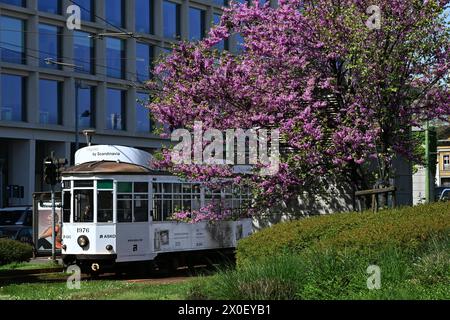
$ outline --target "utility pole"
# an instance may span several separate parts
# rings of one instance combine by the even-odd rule
[[[57,234],[56,229],[56,208],[55,191],[55,187],[61,180],[61,170],[67,163],[67,159],[57,159],[54,152],[52,150],[50,157],[47,157],[44,161],[44,182],[51,186],[51,192],[52,214],[52,260],[55,264],[57,263],[56,256],[56,238]]]
[[[425,155],[426,159],[425,176],[425,193],[426,203],[431,203],[431,188],[430,183],[431,170],[430,147],[430,134],[429,121],[426,122],[425,135]]]
[[[79,117],[78,119],[79,113],[79,90],[81,85],[79,80],[76,80],[75,87],[76,91],[75,89],[75,152],[79,150]]]

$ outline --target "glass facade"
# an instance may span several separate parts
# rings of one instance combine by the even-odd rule
[[[78,114],[79,128],[83,129],[90,128],[95,128],[95,87],[89,86],[84,86],[79,88],[78,89]]]
[[[60,43],[60,28],[52,25],[40,24],[39,27],[39,41],[40,67],[56,69],[60,69],[60,65],[52,63],[49,61],[57,62],[61,62],[60,59],[61,44]]]
[[[146,106],[147,103],[149,99],[149,95],[145,93],[137,93],[136,117],[136,131],[142,133],[146,133],[151,132],[152,129],[151,124],[150,111]]]
[[[137,80],[141,82],[149,81],[150,76],[150,71],[152,67],[153,55],[153,46],[145,43],[136,43],[136,66]]]
[[[55,14],[61,14],[61,0],[38,0],[38,10],[43,12]]]
[[[206,11],[195,8],[190,7],[189,12],[189,40],[192,41],[197,41],[203,39],[205,35],[205,12]]]
[[[26,2],[25,0],[0,0],[0,3],[3,3],[11,5],[19,6],[24,7]]]
[[[25,41],[24,24],[23,20],[9,17],[5,16],[0,16],[0,43],[1,61],[6,62],[20,64],[24,64],[26,60],[25,57]]]
[[[107,72],[107,76],[115,78],[124,78],[125,72],[125,44],[123,40],[115,38],[107,37],[106,40],[106,50]]]
[[[217,44],[216,47],[219,51],[228,50],[228,40],[223,40]],[[213,23],[214,25],[218,25],[220,23],[221,19],[221,14],[213,14]]]
[[[80,7],[81,11],[81,19],[87,21],[95,21],[95,0],[75,0],[74,2]]]
[[[169,38],[175,39],[179,38],[181,34],[180,29],[180,5],[169,1],[163,1],[163,29],[164,37]]]
[[[238,53],[241,52],[243,52],[245,49],[245,41],[244,37],[240,34],[235,34],[236,42],[236,49]]]
[[[76,89],[68,89],[67,96],[62,96],[63,88],[68,88],[81,79],[92,87],[78,90],[79,107],[78,116],[80,128],[96,127],[100,130],[127,130],[131,132],[150,133],[152,128],[148,109],[135,101],[146,100],[145,87],[137,87],[152,77],[151,71],[154,61],[170,53],[173,40],[181,39],[197,41],[205,37],[208,24],[219,23],[222,11],[220,7],[228,2],[220,0],[202,1],[190,0],[189,5],[183,8],[179,0],[105,0],[105,5],[98,6],[96,0],[75,0],[71,1],[53,0],[0,0],[1,4],[12,5],[0,15],[0,70],[1,87],[0,91],[1,111],[0,118],[4,121],[20,121],[35,124],[47,124],[73,126],[74,116],[62,117],[63,111],[75,116]],[[82,21],[92,21],[83,25],[83,30],[65,31],[66,5],[79,4]],[[139,33],[137,41],[114,35],[121,30]],[[126,109],[134,107],[137,111],[132,113],[134,119],[129,119],[127,129],[125,123]],[[132,12],[135,17],[134,26],[126,25],[126,19]],[[38,108],[40,112],[25,112],[27,100],[31,103],[30,108]],[[216,45],[219,50],[228,50],[228,40]],[[33,13],[14,6],[37,10]],[[133,57],[127,56],[127,51],[136,53]],[[97,38],[95,33],[108,33]],[[102,114],[95,114],[98,107]],[[109,21],[101,21],[97,16]],[[155,14],[162,16],[154,19]],[[181,30],[185,25],[188,30]],[[157,31],[158,37],[152,36]]]
[[[21,76],[12,75],[8,74],[2,74],[0,77],[1,81],[0,98],[1,96],[0,115],[0,121],[13,121],[17,122],[24,121],[25,107],[25,100],[24,96],[25,92],[25,78]]]
[[[43,124],[62,125],[62,107],[61,109],[62,87],[61,82],[56,81],[52,80],[47,80],[41,79],[39,82],[39,111],[40,123]]]
[[[121,131],[122,130],[126,130],[125,113],[125,92],[121,90],[108,88],[107,90],[106,109],[106,129],[113,130]]]
[[[108,0],[106,1],[105,2],[105,17],[108,22],[109,23],[116,26],[120,27],[124,27],[124,26],[125,19],[124,0]]]
[[[94,62],[95,60],[94,43],[93,39],[89,37],[91,34],[85,32],[79,31],[74,31],[74,63],[77,67],[75,68],[76,72],[87,73],[94,73]]]
[[[149,33],[147,34],[153,33],[152,17],[153,17],[153,0],[135,0],[135,16],[136,22],[135,31],[141,33]]]

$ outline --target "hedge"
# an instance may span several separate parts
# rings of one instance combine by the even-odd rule
[[[22,243],[17,241],[6,239],[0,239],[0,265],[4,265],[12,263],[16,263],[29,261],[33,255],[33,248],[28,244]]]
[[[242,240],[238,243],[237,258],[238,266],[260,260],[275,255],[300,253],[306,249],[310,249],[322,251],[342,249],[367,252],[371,251],[375,252],[390,247],[396,247],[404,249],[415,249],[432,237],[443,235],[448,236],[450,232],[450,202],[443,202],[434,204],[388,210],[375,214],[371,212],[359,213],[343,213],[309,218],[291,222],[282,223],[256,233],[250,237]]]

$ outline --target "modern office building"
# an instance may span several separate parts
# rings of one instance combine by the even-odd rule
[[[49,189],[42,182],[43,159],[54,150],[57,157],[72,160],[76,147],[76,126],[78,122],[78,132],[88,128],[97,131],[92,143],[123,145],[140,148],[151,152],[160,148],[163,140],[153,134],[149,111],[139,102],[147,99],[148,95],[142,83],[149,78],[152,61],[167,52],[177,40],[198,40],[205,36],[211,26],[219,21],[224,1],[215,0],[42,0],[0,0],[0,207],[22,205],[29,205],[32,201],[32,193]],[[75,4],[81,8],[81,30],[69,30],[66,23],[69,16],[66,9]],[[234,52],[239,50],[239,37],[233,36],[221,47]],[[85,141],[81,134],[77,136],[81,147]]]

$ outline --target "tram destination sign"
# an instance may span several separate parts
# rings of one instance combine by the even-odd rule
[[[91,146],[81,149],[76,153],[75,158],[75,165],[80,165],[86,163],[93,162],[106,161],[126,163],[138,165],[145,167],[149,167],[152,160],[152,156],[148,153],[144,151],[136,149],[123,146],[96,145],[98,146]]]

